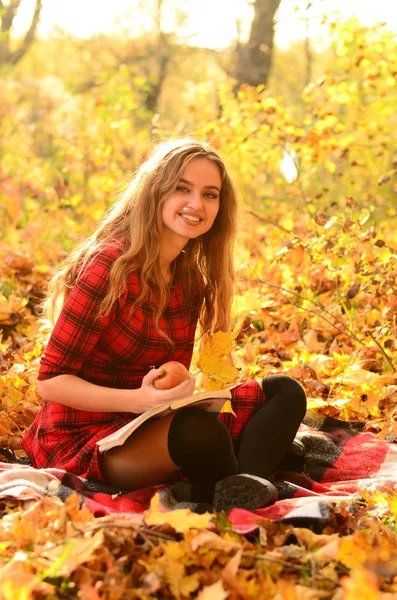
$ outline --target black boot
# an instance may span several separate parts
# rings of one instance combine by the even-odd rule
[[[256,510],[270,505],[274,503],[278,500],[278,493],[276,488],[270,481],[253,475],[245,474],[230,475],[216,483],[213,503],[215,511],[227,511],[233,508],[244,508],[248,510]]]
[[[278,464],[276,468],[277,471],[292,471],[296,472],[301,473],[305,471],[305,447],[303,443],[298,439],[294,439],[291,449],[284,456]]]
[[[176,482],[172,487],[172,495],[178,502],[203,503],[208,507],[209,502],[216,511],[227,511],[233,508],[244,508],[248,510],[255,510],[272,504],[278,500],[278,493],[275,487],[270,481],[253,475],[245,474],[238,474],[236,475],[231,475],[220,480],[214,485],[194,484],[186,482]]]

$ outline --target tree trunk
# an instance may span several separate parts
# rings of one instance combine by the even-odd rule
[[[168,70],[168,65],[170,60],[169,49],[163,45],[161,45],[161,50],[159,50],[157,62],[157,69],[156,80],[152,84],[145,97],[145,107],[153,114],[157,112],[160,97]]]
[[[248,42],[244,45],[238,45],[237,50],[236,78],[238,86],[244,83],[254,86],[262,85],[266,85],[270,73],[273,49],[274,27],[274,16],[279,6],[281,0],[255,0],[254,5],[255,11]]]
[[[0,45],[0,66],[6,64],[15,65],[24,56],[34,40],[42,8],[42,0],[36,0],[35,7],[30,26],[18,48],[11,50],[10,45],[11,32],[13,23],[21,3],[21,0],[10,0],[9,5],[4,5],[3,0],[0,0],[0,18],[1,22]]]

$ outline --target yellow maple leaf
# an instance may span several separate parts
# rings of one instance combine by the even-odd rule
[[[340,542],[338,553],[336,557],[336,560],[348,568],[351,569],[359,568],[366,560],[371,549],[371,545],[368,536],[363,532],[359,532],[353,535],[343,538]]]
[[[34,573],[34,568],[32,564],[28,559],[28,554],[19,550],[0,570],[0,596],[1,600],[31,600],[38,597],[42,598],[50,596],[54,598],[54,586],[43,581],[40,576]]]
[[[150,509],[145,514],[145,521],[147,525],[154,525],[169,524],[177,533],[184,533],[192,529],[209,528],[211,525],[212,514],[208,513],[201,514],[197,514],[187,509],[177,509],[172,511],[164,512],[164,509],[161,504],[159,494],[155,494],[152,499],[150,505]]]
[[[379,589],[378,578],[374,573],[363,567],[360,566],[352,570],[350,577],[346,577],[342,578],[341,582],[344,593],[343,598],[346,600],[356,600],[358,597],[361,600],[380,600],[383,595]]]
[[[239,372],[237,368],[226,361],[225,356],[231,353],[233,341],[235,334],[232,332],[224,332],[220,331],[212,335],[206,335],[202,346],[198,361],[198,366],[209,380],[207,387],[208,390],[213,390],[220,389],[234,382]]]
[[[7,579],[5,582],[1,584],[0,590],[1,596],[5,600],[32,600],[32,588],[28,585],[19,586],[19,584]]]
[[[23,393],[16,389],[11,385],[5,386],[1,386],[2,390],[0,394],[1,402],[4,407],[11,407],[22,401],[24,397]]]
[[[360,494],[369,507],[376,507],[380,505],[388,506],[390,511],[393,516],[397,516],[397,497],[394,490],[390,488],[390,491],[369,490],[365,489],[360,490]]]
[[[196,591],[200,584],[199,579],[199,574],[196,572],[189,575],[185,575],[185,567],[180,563],[172,562],[164,565],[164,571],[166,579],[170,587],[173,597],[177,598],[186,597],[190,598],[192,593]]]

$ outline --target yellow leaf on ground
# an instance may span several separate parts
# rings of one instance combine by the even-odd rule
[[[314,369],[318,377],[330,376],[337,365],[336,360],[332,357],[321,354],[317,354],[309,359],[309,366]],[[306,343],[306,339],[304,338]]]
[[[225,590],[223,584],[222,580],[218,580],[217,582],[212,585],[204,587],[197,597],[197,600],[225,600],[229,596],[231,592]]]
[[[366,560],[371,549],[371,545],[368,536],[363,532],[358,532],[356,534],[342,538],[339,545],[339,550],[336,557],[336,560],[348,568],[353,569],[362,565]]]
[[[173,542],[171,541],[163,545],[163,554],[156,562],[155,568],[160,579],[165,579],[170,589],[173,598],[179,599],[191,596],[200,586],[199,572],[186,573],[186,563],[189,563],[189,556],[186,550],[186,545],[182,542]],[[158,580],[154,579],[150,584],[155,587],[158,583]]]
[[[30,600],[37,597],[42,598],[48,596],[53,597],[54,589],[52,585],[41,580],[40,576],[36,575],[32,564],[28,559],[28,554],[23,552],[16,552],[9,562],[0,568],[0,598],[3,600]]]
[[[352,570],[349,577],[342,578],[341,583],[344,593],[343,600],[357,600],[358,598],[361,600],[380,600],[384,595],[379,591],[377,575],[361,566]]]
[[[307,400],[307,409],[310,410],[315,410],[321,408],[319,409],[329,406],[328,402],[320,398],[314,398],[308,397]]]
[[[307,587],[302,585],[289,583],[287,580],[282,579],[278,581],[277,587],[278,593],[276,597],[277,599],[279,598],[283,600],[320,600],[326,597],[324,590],[320,590]]]
[[[64,507],[72,524],[71,527],[71,531],[75,527],[81,528],[86,525],[95,521],[95,518],[92,512],[85,507],[81,505],[81,499],[79,495],[74,491],[71,495],[67,497],[64,503]]]
[[[22,585],[15,583],[9,579],[3,583],[0,583],[0,592],[2,600],[32,600],[33,596],[32,595],[33,591],[31,585]]]
[[[362,385],[377,386],[386,385],[394,382],[394,376],[391,374],[386,374],[380,375],[361,368],[357,365],[351,365],[342,373],[335,378],[335,382],[340,383],[341,385],[354,387]]]
[[[193,552],[194,552],[200,547],[204,546],[211,549],[222,550],[226,552],[230,552],[232,550],[237,550],[241,548],[241,544],[234,541],[224,539],[219,535],[212,531],[203,531],[197,535],[190,541],[190,545]]]
[[[238,593],[239,593],[241,586],[239,582],[237,577],[243,552],[241,547],[236,553],[229,561],[224,568],[222,572],[222,577],[226,584],[233,589]]]
[[[337,534],[335,534],[336,538],[333,535],[329,536],[330,540],[329,542],[314,552],[310,555],[317,560],[321,560],[325,559],[330,561],[335,559],[338,553],[340,541]]]
[[[298,597],[295,585],[288,582],[282,579],[277,582],[277,588],[279,593],[279,597],[285,600],[298,600]]]
[[[43,551],[42,556],[51,562],[47,570],[47,576],[52,577],[68,577],[81,565],[91,560],[94,556],[94,552],[104,544],[104,537],[103,530],[99,530],[89,537],[82,537],[75,539],[66,538],[63,544],[58,545],[48,550]]]
[[[197,514],[187,509],[178,509],[171,511],[165,511],[161,504],[159,495],[155,494],[151,501],[150,509],[146,511],[144,519],[147,525],[156,525],[169,524],[177,533],[183,533],[192,529],[196,529],[207,528],[211,526],[212,514],[208,513],[201,514]]]
[[[190,575],[185,575],[185,570],[182,564],[173,563],[165,566],[165,570],[166,578],[170,586],[170,590],[175,598],[190,598],[192,594],[196,591],[200,584],[199,579],[199,573],[195,572]]]
[[[386,573],[392,577],[396,575],[397,571],[397,565],[395,547],[395,540],[386,538],[382,533],[373,538],[364,531],[358,531],[352,535],[341,538],[337,555],[336,560],[352,570],[360,568],[364,565],[369,566],[374,569],[377,573]]]
[[[23,393],[15,388],[11,385],[6,386],[8,387],[3,388],[0,396],[3,407],[12,407],[22,401],[24,397]]]

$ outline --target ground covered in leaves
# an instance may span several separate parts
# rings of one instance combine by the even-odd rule
[[[258,519],[258,532],[247,537],[233,533],[225,515],[196,515],[185,510],[162,513],[157,497],[149,510],[139,517],[95,517],[85,508],[80,509],[78,496],[64,502],[50,497],[31,504],[1,499],[0,545],[1,551],[0,589],[3,599],[58,598],[110,599],[139,598],[199,598],[205,600],[228,598],[327,598],[340,599],[397,597],[397,504],[394,495],[380,494],[354,499],[354,512],[348,499],[334,507],[333,522],[320,535],[309,530]],[[336,271],[332,263],[340,250],[339,234],[323,227],[329,222],[325,216],[308,243],[303,221],[297,220],[292,231],[257,217],[247,216],[247,227],[238,253],[239,281],[236,298],[234,333],[195,357],[194,371],[201,367],[200,385],[223,386],[234,377],[240,381],[280,371],[294,375],[306,389],[310,405],[323,413],[345,419],[366,421],[368,429],[391,443],[396,439],[397,388],[395,326],[397,311],[396,283],[397,273],[396,256],[386,229],[365,230],[358,220],[349,224],[364,247],[369,247],[373,260],[366,263],[367,274],[349,269],[348,260]],[[48,331],[38,318],[38,304],[44,296],[51,268],[35,263],[26,251],[12,250],[9,245],[1,247],[0,339],[0,445],[23,457],[19,441],[42,404],[34,386],[40,357]],[[221,357],[233,336],[233,367]],[[316,246],[330,248],[319,261],[312,260]],[[355,245],[348,251],[362,262],[363,251]]]
[[[79,500],[76,495],[63,502],[45,497],[28,508],[10,507],[0,524],[0,538],[3,560],[7,561],[0,574],[3,598],[83,598],[87,600],[137,598],[184,598],[197,597],[201,600],[220,600],[225,598],[348,599],[359,598],[378,599],[394,598],[397,585],[391,581],[397,568],[395,554],[397,535],[391,529],[362,512],[361,531],[346,533],[357,525],[349,521],[348,514],[341,506],[334,525],[320,535],[308,530],[258,519],[259,533],[253,540],[237,535],[228,528],[226,519],[222,516],[198,515],[185,510],[161,514],[155,499],[143,519],[116,517],[94,518],[88,510],[79,508]]]

